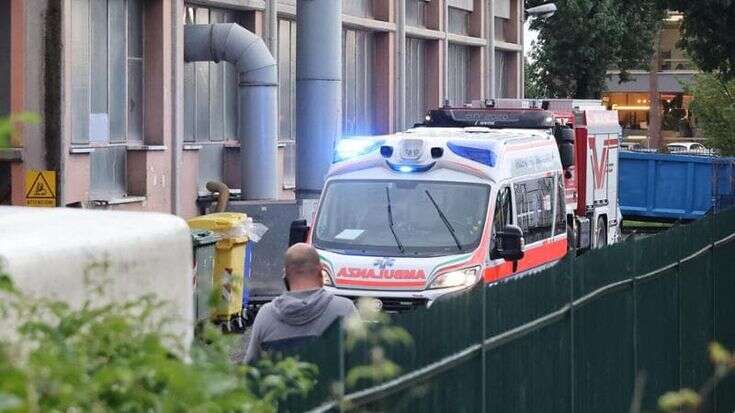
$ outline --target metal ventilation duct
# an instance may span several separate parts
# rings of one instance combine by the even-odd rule
[[[236,24],[213,24],[209,25],[186,25],[184,31],[184,58],[186,62],[206,61],[219,62],[223,60],[235,64],[239,75],[239,121],[238,130],[241,148],[241,177],[243,196],[250,200],[276,199],[278,191],[277,172],[277,112],[278,108],[277,91],[278,80],[276,61],[260,37]]]

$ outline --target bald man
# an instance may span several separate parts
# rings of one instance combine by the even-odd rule
[[[318,253],[313,247],[307,244],[300,243],[292,246],[286,251],[284,263],[285,271],[284,280],[288,291],[261,308],[255,319],[250,340],[244,359],[244,363],[253,363],[260,357],[263,351],[274,350],[282,350],[299,344],[311,338],[320,336],[337,318],[347,316],[357,312],[352,300],[335,296],[323,289],[322,269]]]

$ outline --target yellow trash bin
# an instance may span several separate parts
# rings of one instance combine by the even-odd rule
[[[233,317],[241,315],[243,297],[246,244],[249,240],[243,229],[246,223],[247,215],[242,213],[221,212],[197,217],[188,220],[189,228],[194,229],[211,230],[222,238],[215,243],[216,255],[213,273],[212,287],[220,294],[219,305],[210,312],[214,321],[230,321]]]

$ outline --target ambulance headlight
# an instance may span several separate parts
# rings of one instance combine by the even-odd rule
[[[331,286],[334,285],[334,284],[328,270],[324,268],[321,271],[323,281],[323,285],[327,286]]]
[[[462,286],[467,287],[474,285],[479,280],[481,272],[480,271],[480,267],[478,266],[445,273],[438,276],[431,284],[429,288],[432,289],[443,288],[458,287]]]
[[[334,162],[341,162],[356,157],[366,155],[374,151],[377,151],[385,141],[381,140],[378,141],[370,139],[365,139],[345,138],[336,143],[335,151]]]

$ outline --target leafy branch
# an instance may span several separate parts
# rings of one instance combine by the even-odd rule
[[[705,400],[707,400],[720,382],[735,371],[735,356],[728,350],[719,343],[711,343],[709,347],[709,352],[710,360],[714,367],[714,373],[697,391],[689,388],[684,388],[677,391],[668,392],[660,397],[658,401],[659,408],[666,412],[699,412]]]

